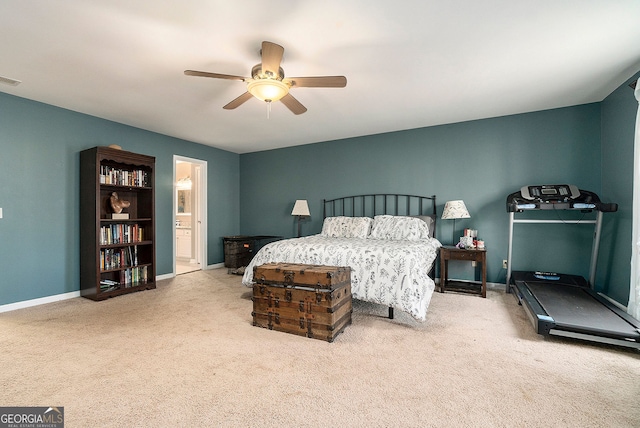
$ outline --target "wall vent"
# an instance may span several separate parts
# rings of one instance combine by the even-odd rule
[[[0,76],[0,83],[7,84],[7,85],[16,86],[20,84],[21,82],[21,81],[13,79],[6,77]]]

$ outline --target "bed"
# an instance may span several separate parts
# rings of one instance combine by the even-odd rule
[[[436,213],[436,197],[395,194],[371,194],[343,197],[323,201],[323,224],[321,233],[305,237],[282,240],[267,244],[258,251],[247,267],[243,276],[242,283],[247,286],[253,286],[253,268],[266,263],[277,262],[341,266],[351,267],[352,294],[354,299],[371,302],[389,307],[389,317],[393,318],[395,309],[408,313],[417,320],[425,322],[428,307],[435,287],[433,271],[440,243],[435,237]]]

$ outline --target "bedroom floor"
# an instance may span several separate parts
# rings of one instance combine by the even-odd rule
[[[388,320],[384,307],[354,300],[353,323],[331,343],[252,326],[251,289],[241,285],[241,276],[227,274],[227,268],[194,272],[158,282],[158,288],[98,302],[77,298],[0,314],[1,384],[12,387],[0,389],[0,401],[6,405],[63,405],[68,426],[104,426],[106,406],[89,403],[105,403],[108,408],[108,423],[115,426],[218,426],[311,427],[335,424],[346,427],[377,426],[425,427],[430,426],[508,427],[547,426],[580,427],[612,426],[623,427],[640,426],[640,353],[625,349],[541,337],[534,333],[525,314],[510,294],[489,289],[487,298],[453,293],[434,293],[426,322],[420,323],[397,311],[395,320]]]

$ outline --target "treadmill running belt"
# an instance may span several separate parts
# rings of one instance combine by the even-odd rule
[[[549,316],[551,316],[559,329],[568,328],[590,332],[598,332],[608,335],[609,337],[628,338],[638,337],[638,332],[629,324],[597,300],[586,290],[580,287],[560,285],[555,283],[526,281],[527,285]]]

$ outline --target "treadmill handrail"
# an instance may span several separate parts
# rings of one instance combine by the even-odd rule
[[[514,219],[514,223],[540,223],[571,224],[596,224],[596,220],[560,220],[542,219],[538,220],[534,219]]]
[[[602,226],[603,211],[597,211],[597,215],[595,220],[570,220],[566,221],[560,220],[550,220],[542,219],[538,220],[532,219],[515,219],[515,211],[509,211],[509,235],[507,262],[506,291],[509,294],[511,287],[512,258],[513,246],[513,232],[514,224],[518,223],[523,224],[547,224],[556,223],[579,224],[591,224],[595,225],[594,236],[591,256],[589,280],[589,287],[594,288],[596,272],[600,238]]]

